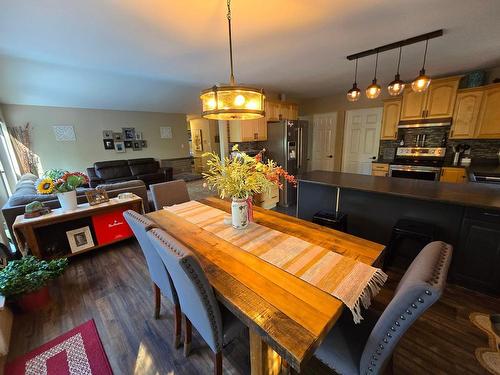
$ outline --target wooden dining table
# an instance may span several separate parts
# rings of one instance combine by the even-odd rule
[[[198,257],[219,301],[243,322],[250,330],[250,358],[252,375],[269,374],[279,374],[282,369],[293,368],[299,373],[342,313],[344,306],[340,300],[299,278],[180,217],[174,213],[164,209],[147,214],[160,227],[192,250]],[[253,216],[254,222],[261,225],[325,248],[370,265],[376,264],[384,248],[383,245],[270,210],[254,207]],[[198,201],[198,202],[230,213],[230,202],[213,197]]]

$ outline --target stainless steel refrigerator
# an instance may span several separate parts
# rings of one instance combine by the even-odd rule
[[[267,122],[267,141],[264,142],[266,150],[265,155],[276,162],[291,174],[296,176],[303,173],[307,170],[308,155],[307,151],[308,141],[308,122],[299,120],[284,120],[277,122]],[[296,188],[285,182],[284,190],[280,190],[279,206],[286,207],[296,204],[297,196]]]

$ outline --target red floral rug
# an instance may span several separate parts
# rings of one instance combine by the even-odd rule
[[[93,320],[89,321],[56,338],[34,350],[14,360],[6,365],[5,374],[14,375],[109,375],[113,374]]]

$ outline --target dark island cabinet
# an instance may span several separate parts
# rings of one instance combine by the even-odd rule
[[[463,220],[460,238],[459,245],[454,255],[453,269],[454,281],[461,285],[468,286],[475,289],[498,295],[500,294],[500,211],[494,211],[475,209],[467,209]]]

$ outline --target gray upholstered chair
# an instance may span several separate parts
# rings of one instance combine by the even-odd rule
[[[166,206],[170,206],[186,202],[190,200],[189,194],[187,188],[186,182],[182,180],[176,180],[167,182],[150,185],[155,210],[159,210]]]
[[[379,318],[371,309],[364,312],[364,320],[358,325],[354,324],[351,313],[345,311],[316,352],[315,356],[338,373],[343,375],[366,374],[381,374],[386,366],[392,361],[392,354],[398,342],[411,325],[432,305],[439,299],[444,289],[452,253],[452,246],[440,241],[436,241],[426,245],[412,263],[397,286],[394,296]]]
[[[155,223],[146,217],[131,210],[127,210],[122,214],[134,233],[144,254],[153,284],[155,303],[154,315],[155,319],[159,318],[161,302],[161,293],[174,304],[174,347],[178,347],[180,343],[181,329],[181,312],[178,297],[169,274],[157,252],[147,237],[147,231],[157,226]]]
[[[185,318],[184,327],[184,352],[185,356],[189,355],[191,340],[191,325],[192,323],[214,353],[214,374],[222,374],[222,348],[244,330],[243,324],[232,314],[217,302],[214,292],[197,258],[192,252],[163,230],[159,229],[153,229],[147,233],[149,238],[159,254],[170,274],[179,297],[181,308]]]

